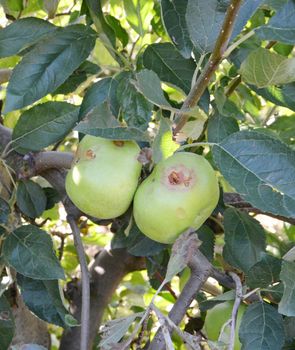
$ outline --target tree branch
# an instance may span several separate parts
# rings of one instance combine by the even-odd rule
[[[89,330],[90,334],[90,349],[91,349],[103,316],[104,311],[110,301],[113,294],[124,276],[128,273],[137,270],[143,269],[145,266],[144,260],[131,255],[124,249],[117,249],[111,250],[103,249],[96,257],[90,267],[90,302],[91,306],[90,313],[90,326]],[[60,350],[80,350],[79,342],[80,336],[80,327],[75,327],[64,331],[61,341]],[[72,303],[71,307],[73,315],[79,320],[79,316],[81,312],[81,287],[79,283],[72,297]]]
[[[81,327],[80,350],[88,350],[89,346],[89,340],[90,308],[90,281],[86,258],[82,242],[80,235],[80,231],[78,227],[76,222],[76,218],[70,214],[68,214],[67,219],[72,231],[74,239],[75,246],[77,251],[80,265],[81,269],[82,291],[82,296],[81,321]]]
[[[295,225],[295,219],[290,217],[287,217],[270,213],[269,212],[265,212],[259,209],[254,207],[249,203],[244,200],[238,193],[224,193],[223,196],[224,203],[248,212],[252,212],[256,214],[261,214],[269,216],[274,218],[291,224],[291,225]]]
[[[232,0],[229,6],[219,35],[217,39],[216,43],[209,60],[200,76],[184,102],[181,110],[187,110],[192,108],[196,105],[203,94],[210,81],[210,80],[214,73],[217,69],[220,63],[227,48],[233,29],[236,17],[242,3],[242,0]],[[189,114],[180,114],[177,119],[177,123],[174,130],[174,135],[176,135],[183,127],[186,123],[189,117]]]
[[[44,171],[51,168],[56,168],[60,169],[61,168],[70,169],[74,158],[74,156],[72,153],[66,152],[50,151],[46,151],[48,152],[43,152],[37,153],[34,157],[35,167],[35,171],[38,175],[39,174]]]
[[[0,125],[0,136],[1,134],[0,141],[0,149],[2,149],[11,141],[11,137],[12,133],[11,129],[8,128],[1,124]]]
[[[192,257],[188,264],[191,271],[191,275],[182,292],[169,313],[168,317],[172,320],[174,324],[178,325],[181,321],[194,298],[195,298],[196,294],[201,288],[212,272],[212,266],[205,256],[197,249],[195,253]],[[148,349],[151,350],[161,350],[165,349],[165,341],[162,334],[161,330],[158,330],[151,344]]]
[[[0,85],[5,83],[8,82],[12,73],[12,69],[0,69]]]

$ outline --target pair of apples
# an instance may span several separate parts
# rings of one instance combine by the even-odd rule
[[[214,170],[206,159],[202,156],[187,152],[179,152],[158,163],[150,175],[138,186],[142,166],[138,159],[140,148],[134,141],[117,141],[86,135],[79,144],[73,165],[66,178],[66,190],[69,197],[78,208],[86,214],[102,219],[110,219],[122,215],[128,208],[134,198],[133,211],[135,221],[140,230],[151,239],[163,243],[173,243],[182,232],[191,227],[196,229],[200,227],[209,216],[217,204],[219,196],[218,182]]]

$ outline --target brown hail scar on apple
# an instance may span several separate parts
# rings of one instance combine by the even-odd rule
[[[95,152],[93,150],[89,149],[86,151],[86,158],[89,160],[94,159],[96,156]]]
[[[134,200],[133,211],[135,221],[141,232],[150,238],[158,242],[169,244],[174,242],[179,235],[189,227],[197,229],[201,226],[210,215],[218,202],[219,192],[218,181],[214,170],[208,161],[202,156],[193,153],[185,152],[179,152],[174,154],[170,157],[159,162],[155,167],[152,172],[139,186],[135,194]]]
[[[124,141],[114,140],[116,141],[113,141],[114,144],[119,147],[123,147],[124,145]]]
[[[173,186],[178,185],[183,185],[186,187],[188,187],[193,184],[193,170],[187,168],[183,166],[179,169],[173,169],[172,172],[169,168],[168,175],[168,184]]]

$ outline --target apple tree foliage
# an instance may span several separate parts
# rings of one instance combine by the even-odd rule
[[[57,0],[0,0],[0,70],[1,124],[13,132],[7,139],[7,129],[0,127],[0,247],[1,251],[0,276],[0,350],[8,349],[18,330],[12,311],[16,307],[8,296],[9,289],[14,288],[34,315],[48,323],[53,349],[57,349],[64,332],[80,326],[71,313],[71,296],[62,294],[72,282],[80,280],[79,262],[62,203],[65,199],[61,187],[54,186],[33,168],[36,160],[41,153],[50,163],[57,153],[75,152],[78,138],[86,134],[117,140],[134,140],[142,148],[143,178],[150,173],[154,164],[181,149],[204,155],[217,172],[222,193],[217,207],[202,227],[194,235],[202,242],[199,249],[213,267],[208,281],[195,291],[194,300],[184,311],[185,317],[175,325],[166,315],[187,290],[180,288],[190,251],[183,241],[173,246],[157,243],[144,236],[134,224],[131,207],[120,219],[101,222],[82,215],[78,223],[89,264],[106,245],[114,250],[125,249],[130,256],[140,257],[145,266],[124,277],[104,312],[102,333],[96,327],[92,347],[103,349],[125,349],[121,341],[126,341],[126,349],[143,348],[156,332],[159,322],[164,330],[164,341],[169,349],[198,348],[206,343],[213,349],[225,349],[230,342],[228,337],[221,336],[218,343],[208,340],[205,332],[201,333],[207,310],[218,303],[237,299],[235,292],[238,287],[229,275],[234,272],[241,282],[239,299],[247,306],[238,331],[243,350],[275,350],[295,348],[295,183],[295,2],[291,0]],[[186,103],[196,88],[203,92],[187,109]],[[219,48],[221,55],[211,68],[213,74],[205,75]],[[239,3],[240,7],[233,18],[227,19],[226,14]],[[28,347],[42,349],[41,345],[35,344]],[[229,38],[222,37],[223,31],[228,31]]]

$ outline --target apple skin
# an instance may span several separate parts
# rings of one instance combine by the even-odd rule
[[[206,332],[208,339],[214,341],[218,341],[219,336],[222,328],[225,323],[229,320],[231,316],[234,303],[233,301],[227,301],[220,304],[216,305],[211,309],[207,311],[206,320],[205,318],[204,328]],[[245,304],[241,304],[238,311],[236,327],[235,336],[234,346],[234,350],[241,350],[241,345],[238,334],[239,333],[239,329],[243,315],[247,307]],[[225,331],[228,332],[230,331],[228,330]],[[228,337],[230,334],[228,333]]]
[[[135,221],[140,230],[147,236],[155,241],[168,244],[173,243],[180,234],[190,227],[197,229],[201,226],[210,215],[218,203],[219,195],[219,190],[218,181],[214,170],[206,159],[202,156],[187,152],[179,152],[160,162],[156,165],[153,171],[140,185],[134,197],[134,215]]]
[[[121,215],[127,210],[131,203],[138,184],[138,180],[141,172],[141,163],[137,160],[140,150],[139,146],[133,141],[115,141],[94,136],[86,135],[79,144],[73,165],[66,178],[66,191],[69,197],[76,206],[86,214],[102,219],[109,219],[117,217]]]

